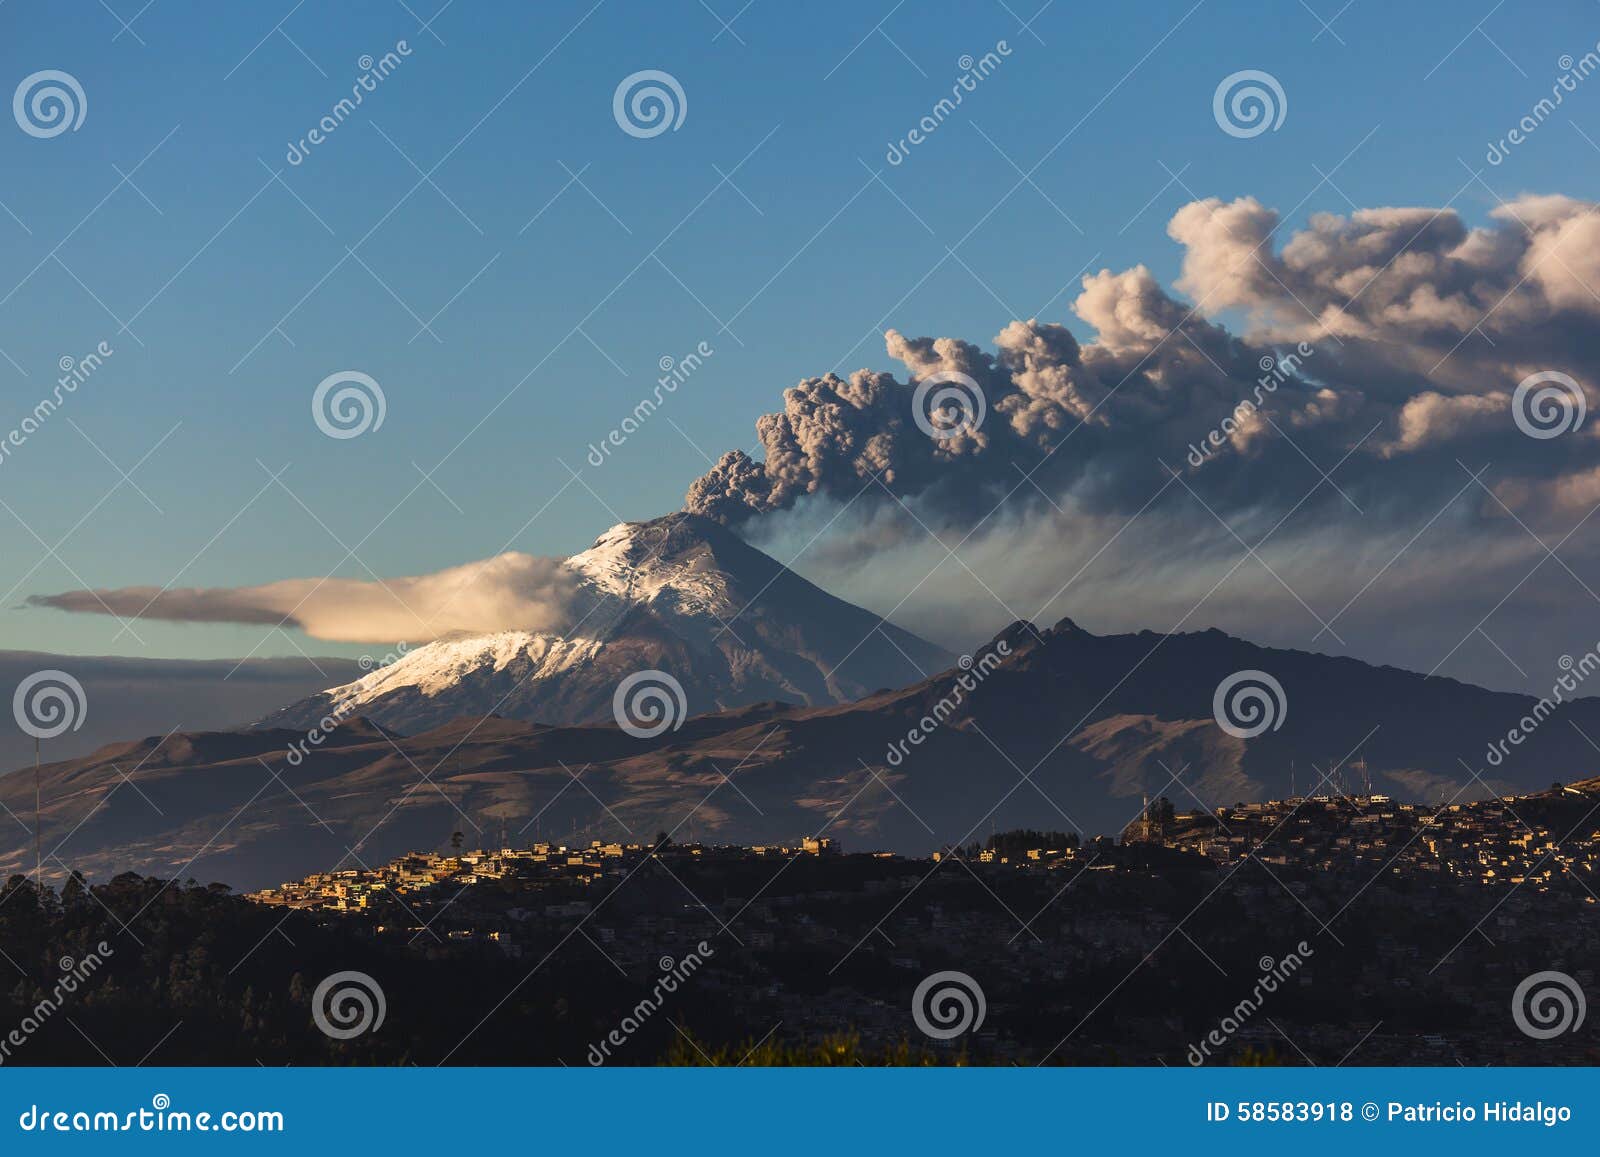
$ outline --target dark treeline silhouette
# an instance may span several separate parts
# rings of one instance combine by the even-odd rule
[[[58,891],[13,875],[0,890],[0,1061],[6,1065],[365,1064],[553,1063],[581,1057],[598,1026],[610,1024],[635,998],[630,984],[604,965],[572,952],[543,963],[536,983],[524,983],[536,962],[511,960],[483,945],[438,944],[430,935],[395,929],[383,935],[369,921],[320,921],[309,914],[264,907],[232,895],[226,886],[146,879],[130,873],[91,888],[76,874]],[[383,990],[388,1010],[382,1027],[345,1042],[329,1039],[313,1022],[311,998],[322,979],[347,969],[369,973]],[[98,963],[65,994],[59,982],[92,960]],[[663,1020],[653,1044],[664,1050],[672,1027]]]
[[[1583,976],[1597,948],[1591,898],[1585,885],[1556,871],[1543,887],[1485,886],[1431,874],[1307,869],[1294,863],[1242,864],[1225,877],[1204,857],[1144,840],[1120,845],[1100,837],[1056,868],[1026,859],[1026,850],[1070,847],[1070,833],[1008,832],[991,842],[1020,859],[916,861],[843,854],[772,859],[684,854],[639,870],[622,885],[588,887],[583,905],[568,890],[532,888],[507,880],[407,893],[356,912],[306,911],[254,903],[220,886],[122,875],[92,886],[76,876],[55,891],[14,875],[0,889],[0,1065],[311,1065],[562,1064],[752,1063],[767,1064],[1184,1064],[1195,1042],[1224,1036],[1206,1063],[1333,1063],[1593,1064],[1594,1048],[1582,1033],[1535,1041],[1518,1029],[1509,1001],[1522,978],[1551,967]],[[987,1016],[959,1041],[932,1041],[917,1022],[919,984],[954,969],[983,991]],[[384,1023],[347,1041],[331,1038],[314,1020],[319,984],[347,972],[364,973],[385,998]],[[1303,964],[1257,1013],[1237,1012],[1265,972],[1294,953]],[[1517,809],[1530,823],[1549,821],[1589,802],[1551,798]],[[1492,914],[1495,941],[1462,934]]]

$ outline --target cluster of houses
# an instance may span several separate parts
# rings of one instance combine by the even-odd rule
[[[1145,825],[1150,839],[1171,847],[1195,852],[1223,866],[1255,858],[1266,864],[1323,871],[1389,871],[1397,874],[1539,888],[1566,881],[1592,882],[1600,855],[1600,811],[1591,811],[1600,799],[1569,787],[1557,795],[1500,798],[1435,807],[1397,801],[1386,795],[1330,796],[1244,804],[1208,811],[1179,812],[1162,825]]]
[[[345,912],[366,910],[387,897],[425,896],[439,889],[459,889],[501,883],[501,890],[569,885],[586,886],[626,878],[652,857],[665,862],[681,859],[709,861],[739,858],[785,859],[800,855],[826,856],[835,850],[829,838],[807,837],[795,846],[732,847],[699,845],[647,844],[593,841],[583,848],[541,842],[524,849],[508,848],[447,853],[412,852],[379,866],[336,869],[249,894],[246,898],[266,905]]]

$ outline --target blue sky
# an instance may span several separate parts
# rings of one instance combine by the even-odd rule
[[[413,575],[509,549],[568,554],[611,523],[675,510],[708,455],[753,444],[753,423],[795,379],[829,370],[888,367],[880,331],[988,339],[1015,316],[1068,322],[1080,272],[1144,263],[1170,285],[1182,253],[1164,232],[1172,211],[1195,197],[1252,195],[1293,217],[1365,206],[1454,204],[1474,223],[1494,204],[1465,171],[1550,88],[1563,54],[1582,55],[1600,41],[1600,6],[1590,3],[1173,3],[1103,6],[973,3],[565,3],[371,2],[239,5],[11,0],[0,7],[0,73],[6,91],[42,68],[72,73],[88,98],[80,129],[42,140],[0,123],[0,429],[12,429],[52,387],[58,362],[108,342],[116,353],[0,467],[0,590],[10,588],[0,647],[158,656],[292,653],[297,641],[253,627],[138,624],[136,639],[110,618],[11,609],[29,595],[92,586],[246,584],[309,575]],[[1484,177],[1505,198],[1529,190],[1594,198],[1600,161],[1599,82]],[[1282,129],[1245,141],[1220,133],[1210,103],[1220,77],[1247,67],[1273,72],[1289,99]],[[354,440],[327,439],[310,419],[310,393],[326,375],[351,368],[373,376],[388,399],[384,425]],[[621,132],[611,108],[618,81],[642,68],[671,72],[687,95],[682,127],[646,140]],[[716,351],[669,407],[597,470],[584,456],[652,388],[659,361],[703,342]],[[951,89],[963,55],[980,56],[1004,39],[1011,55],[903,165],[886,165],[884,151]],[[352,87],[364,54],[380,56],[404,39],[411,55],[299,166],[284,155]],[[361,651],[300,640],[310,651]]]

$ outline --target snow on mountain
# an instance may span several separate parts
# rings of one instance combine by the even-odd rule
[[[1016,623],[976,653],[981,661],[844,705],[790,706],[759,704],[699,715],[680,729],[642,740],[615,727],[551,727],[482,716],[492,702],[447,725],[398,736],[351,718],[314,746],[300,729],[150,735],[42,767],[45,847],[68,838],[63,861],[101,879],[126,870],[254,887],[330,868],[354,852],[368,863],[439,844],[470,817],[487,842],[495,831],[565,833],[573,846],[672,829],[688,816],[712,843],[781,844],[822,828],[851,847],[917,853],[967,843],[989,827],[1117,833],[1139,815],[1144,797],[1190,800],[1188,807],[1364,788],[1431,804],[1544,789],[1555,779],[1572,792],[1600,789],[1590,736],[1600,734],[1600,697],[1574,698],[1482,777],[1471,772],[1485,750],[1538,706],[1534,699],[1336,656],[1264,647],[1219,633],[1094,635],[1064,620],[1051,629]],[[456,705],[478,691],[500,692],[493,663],[515,670],[524,658],[510,634],[461,651],[441,647],[426,665],[436,695]],[[1215,689],[1241,671],[1269,673],[1293,709],[1276,716],[1281,725],[1244,738],[1218,724]],[[27,825],[0,825],[0,874],[31,871],[35,846]],[[0,779],[0,814],[31,815],[35,791],[32,765]],[[535,679],[543,696],[564,686],[559,678]],[[610,689],[602,681],[592,702],[607,711]],[[377,704],[400,714],[408,704],[392,695]],[[440,790],[416,791],[419,768]],[[689,702],[701,702],[709,683],[693,683]],[[263,786],[263,761],[283,780]],[[733,775],[739,790],[709,792]],[[123,790],[136,767],[139,792]]]
[[[400,732],[415,732],[461,717],[494,714],[543,724],[609,722],[616,684],[637,670],[664,670],[682,685],[690,715],[774,699],[810,705],[846,702],[882,688],[908,685],[950,665],[953,655],[821,590],[714,522],[687,513],[647,522],[618,524],[601,535],[592,547],[566,560],[581,579],[577,621],[565,634],[517,631],[441,640],[411,650],[378,670],[272,713],[256,726],[309,728],[326,716],[360,715]]]
[[[530,669],[546,677],[591,658],[602,645],[598,639],[586,637],[566,641],[558,636],[522,631],[507,631],[494,634],[439,641],[404,654],[395,661],[351,683],[327,690],[340,716],[405,690],[430,699],[445,695],[468,680],[510,672],[525,673]]]

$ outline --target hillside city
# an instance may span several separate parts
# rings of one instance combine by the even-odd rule
[[[1166,799],[1150,804],[1118,841],[1100,836],[1083,843],[1075,833],[1010,833],[968,857],[968,862],[1000,871],[1078,871],[1124,867],[1112,853],[1134,845],[1157,846],[1192,854],[1227,872],[1252,859],[1267,865],[1333,873],[1367,868],[1497,886],[1531,886],[1535,892],[1561,885],[1564,872],[1587,892],[1600,858],[1600,822],[1563,832],[1549,825],[1563,802],[1600,798],[1595,788],[1557,787],[1554,801],[1548,796],[1508,797],[1432,808],[1383,795],[1325,796],[1240,804],[1211,811],[1174,811]],[[468,888],[494,884],[499,895],[523,889],[533,894],[565,885],[593,887],[627,879],[649,860],[717,864],[780,862],[800,855],[833,856],[841,853],[829,837],[805,837],[793,847],[676,844],[662,837],[654,844],[591,841],[583,848],[543,842],[521,849],[410,853],[381,866],[320,872],[246,897],[263,904],[339,912],[376,910],[386,898],[417,913],[461,905]],[[583,915],[591,909],[586,901],[547,905],[547,915]],[[881,852],[853,858],[913,864],[917,861]],[[962,852],[956,849],[932,853],[930,864]]]
[[[917,859],[882,853],[847,853],[825,836],[782,847],[620,842],[414,853],[373,868],[340,868],[249,895],[253,902],[365,925],[373,936],[431,958],[474,952],[540,964],[558,951],[585,953],[626,980],[648,980],[658,960],[717,945],[679,1012],[689,1027],[643,1048],[683,1050],[689,1038],[725,1041],[757,1024],[800,1040],[848,1027],[867,1041],[888,1044],[907,1036],[904,990],[932,968],[960,968],[980,980],[988,996],[988,1023],[957,1046],[989,1061],[1178,1064],[1195,1030],[1232,1005],[1262,964],[1304,941],[1315,953],[1271,1016],[1232,1034],[1228,1063],[1330,1063],[1349,1050],[1363,1063],[1546,1063],[1585,1056],[1576,1039],[1544,1043],[1536,1055],[1504,1016],[1483,1017],[1484,992],[1509,991],[1529,970],[1561,966],[1588,985],[1600,935],[1594,880],[1600,853],[1599,793],[1594,781],[1535,795],[1429,807],[1376,794],[1298,798],[1182,812],[1157,799],[1118,838],[1019,830]],[[1066,1056],[1046,1053],[1061,1040],[1069,1044]],[[1315,1040],[1315,1058],[1298,1041]]]

